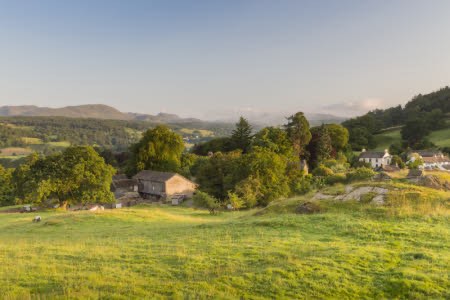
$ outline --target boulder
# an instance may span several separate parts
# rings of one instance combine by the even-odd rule
[[[305,202],[297,207],[296,212],[298,214],[313,214],[323,212],[324,210],[318,203],[314,202]]]

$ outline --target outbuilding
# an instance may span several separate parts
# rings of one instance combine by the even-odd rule
[[[179,174],[172,172],[163,172],[147,170],[143,170],[133,177],[138,183],[138,191],[141,197],[148,199],[165,200],[171,199],[173,196],[179,197],[183,194],[183,198],[188,198],[192,197],[197,187],[197,184]]]

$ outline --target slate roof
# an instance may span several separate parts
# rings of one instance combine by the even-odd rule
[[[383,158],[385,154],[385,152],[367,151],[363,151],[365,152],[361,152],[361,155],[360,153],[359,158]]]
[[[442,152],[437,150],[413,150],[410,152],[414,153],[418,153],[420,156],[425,157],[442,156]]]
[[[178,173],[170,172],[163,172],[147,170],[143,170],[134,176],[133,179],[138,179],[159,182],[165,182],[177,174]]]

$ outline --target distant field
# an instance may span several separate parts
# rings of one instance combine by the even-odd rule
[[[32,149],[19,147],[10,147],[6,148],[0,149],[0,157],[23,156],[28,155],[32,153],[33,152]]]
[[[43,141],[42,140],[38,138],[28,137],[25,137],[21,138],[22,140],[25,144],[36,145],[43,144]]]
[[[152,205],[99,212],[63,212],[51,211],[27,214],[0,213],[0,286],[5,299],[53,298],[106,299],[287,299],[291,298],[316,299],[450,299],[450,221],[448,209],[443,208],[436,214],[419,214],[413,209],[414,215],[396,216],[393,206],[382,207],[358,203],[327,203],[325,212],[311,215],[292,214],[293,208],[309,198],[300,197],[277,201],[266,209],[236,212],[223,212],[214,217],[204,211],[188,208]],[[39,213],[43,222],[32,224],[31,219]],[[426,213],[434,202],[429,198],[430,206],[425,204]]]
[[[437,145],[441,147],[450,147],[450,128],[432,132],[430,135],[430,140]]]
[[[56,147],[70,147],[70,142],[64,141],[59,141],[57,142],[49,142],[46,144]]]
[[[377,142],[377,146],[375,149],[380,151],[386,149],[388,149],[390,145],[396,142],[400,142],[401,138],[400,129],[395,129],[397,130],[388,131],[378,134],[374,136]],[[445,129],[432,132],[429,136],[430,141],[440,147],[450,147],[450,128]]]
[[[374,136],[377,143],[377,147],[374,149],[381,151],[385,149],[389,149],[390,145],[396,142],[400,142],[401,138],[400,129],[394,129],[396,130],[388,131],[384,132],[380,134],[378,134]]]
[[[184,128],[180,129],[180,132],[186,134],[194,134],[195,136],[196,132],[200,137],[210,137],[214,136],[214,132],[208,130],[198,129],[193,129]]]

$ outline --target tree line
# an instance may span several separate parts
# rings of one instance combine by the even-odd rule
[[[446,87],[434,92],[424,95],[420,94],[416,96],[403,107],[401,106],[392,107],[387,109],[379,109],[369,112],[365,115],[350,119],[341,124],[349,130],[350,136],[349,142],[353,150],[360,150],[363,148],[375,148],[377,145],[373,135],[384,129],[395,127],[401,127],[401,132],[402,142],[396,146],[404,148],[426,149],[435,146],[426,138],[431,131],[448,128],[449,124],[445,121],[449,118],[450,108],[450,88]]]

